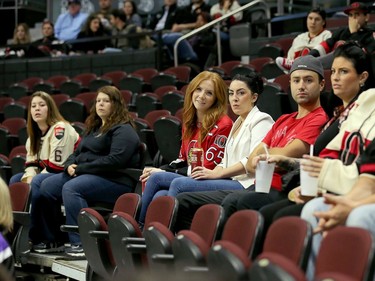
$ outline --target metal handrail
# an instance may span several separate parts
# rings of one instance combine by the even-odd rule
[[[255,0],[250,2],[239,8],[208,23],[198,28],[193,30],[177,39],[174,46],[174,65],[178,67],[178,55],[177,48],[181,41],[192,36],[217,24],[216,30],[216,34],[218,55],[218,64],[221,64],[221,55],[220,32],[220,22],[221,22],[231,16],[248,8],[257,4],[261,4],[265,6],[265,12],[268,19],[272,18],[271,16],[268,4],[263,0]],[[269,21],[268,26],[268,35],[271,36],[271,24]]]

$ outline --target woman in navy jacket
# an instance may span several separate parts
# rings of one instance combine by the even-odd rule
[[[87,129],[86,133],[78,147],[65,163],[65,171],[49,178],[51,180],[43,181],[41,188],[42,198],[45,208],[39,219],[45,219],[45,227],[42,234],[45,242],[34,246],[33,250],[37,252],[47,252],[60,251],[64,249],[60,244],[57,238],[59,234],[59,223],[51,210],[58,212],[62,198],[65,208],[67,225],[77,225],[77,216],[82,208],[88,207],[88,202],[97,201],[114,203],[120,195],[132,191],[131,185],[132,181],[124,172],[124,168],[133,167],[139,162],[138,148],[140,141],[132,123],[131,119],[119,90],[112,86],[106,86],[99,89],[96,97],[96,101],[86,122]],[[78,233],[69,233],[70,247],[65,250],[67,254],[75,256],[84,256]]]

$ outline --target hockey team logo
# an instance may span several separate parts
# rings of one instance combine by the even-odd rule
[[[60,127],[56,127],[54,130],[54,134],[56,138],[60,140],[61,139],[64,137],[65,129],[66,128]]]
[[[227,138],[225,135],[219,135],[217,136],[216,137],[214,142],[218,147],[223,148],[224,148],[226,144]]]

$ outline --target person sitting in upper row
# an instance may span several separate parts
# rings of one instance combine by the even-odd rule
[[[127,20],[127,24],[134,24],[139,27],[142,27],[142,19],[138,13],[137,12],[137,7],[134,1],[130,0],[125,0],[123,3],[123,10],[126,16]]]
[[[105,36],[111,35],[105,31],[99,16],[92,14],[88,18],[81,32],[78,34],[77,39],[98,38],[100,40],[86,42],[76,43],[73,45],[73,49],[80,52],[87,53],[97,53],[108,47],[111,43],[109,39],[104,40],[99,38]]]
[[[64,41],[76,39],[79,32],[80,32],[83,25],[86,21],[88,14],[81,12],[81,0],[68,0],[68,12],[59,15],[55,25],[55,34],[58,39]]]
[[[369,19],[370,8],[365,4],[361,2],[354,2],[344,10],[344,13],[348,15],[348,26],[340,29],[333,33],[332,37],[322,42],[311,50],[309,54],[315,57],[320,57],[319,59],[323,65],[324,69],[330,69],[333,61],[333,50],[340,45],[347,41],[355,41],[365,48],[367,52],[372,53],[375,49],[375,43],[373,31],[366,26]],[[292,67],[293,60],[283,60],[283,62],[277,65],[284,71],[286,72]]]
[[[293,41],[286,58],[281,57],[277,57],[275,61],[277,65],[282,65],[286,63],[285,60],[291,60],[295,59],[300,56],[306,55],[315,47],[322,42],[326,40],[332,36],[332,32],[326,29],[326,11],[317,7],[309,11],[307,15],[306,22],[307,27],[308,31],[305,32],[298,35]]]

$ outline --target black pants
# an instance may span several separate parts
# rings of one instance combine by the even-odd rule
[[[177,231],[190,228],[191,222],[195,213],[200,206],[207,204],[220,204],[224,207],[225,219],[229,218],[235,211],[247,209],[258,210],[264,206],[279,200],[286,198],[286,194],[272,189],[269,194],[263,193],[258,193],[254,192],[254,186],[252,186],[247,189],[239,191],[227,190],[223,191],[195,192],[188,192],[179,194],[177,197],[179,204],[178,214],[175,229]]]
[[[300,214],[304,205],[305,204],[297,204],[287,199],[282,199],[284,200],[281,200],[265,206],[260,209],[259,211],[262,215],[264,219],[264,233],[265,235],[267,231],[272,222],[282,217],[289,216],[300,216]]]

